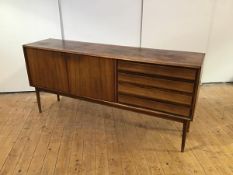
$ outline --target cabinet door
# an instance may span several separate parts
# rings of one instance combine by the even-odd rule
[[[63,57],[62,53],[51,51],[37,49],[27,48],[25,50],[26,54],[27,64],[30,83],[33,86],[43,88],[54,91],[65,92],[67,93],[69,91],[68,88],[67,72],[65,59]]]
[[[115,60],[104,58],[95,57],[89,56],[83,56],[79,55],[67,54],[67,60],[68,72],[70,92],[73,95],[84,97],[88,97],[90,98],[108,101],[115,101]]]

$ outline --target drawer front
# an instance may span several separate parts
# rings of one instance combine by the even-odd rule
[[[121,82],[126,82],[135,84],[144,85],[148,86],[161,88],[173,90],[183,92],[192,93],[194,88],[194,83],[190,82],[186,82],[171,80],[162,78],[145,76],[143,75],[138,75],[127,73],[119,72],[118,77],[118,81]]]
[[[119,102],[127,105],[131,105],[137,107],[142,107],[147,109],[156,110],[162,112],[164,112],[172,114],[179,115],[183,116],[188,117],[190,113],[190,108],[185,106],[179,105],[170,104],[156,101],[153,100],[140,98],[133,96],[121,94],[119,94],[118,99]]]
[[[130,84],[132,83],[119,82],[118,85],[118,93],[134,95],[134,96],[138,96],[144,98],[153,99],[159,101],[164,101],[169,103],[175,103],[179,104],[186,105],[190,106],[192,101],[192,96],[188,94],[178,93],[180,92],[174,92],[169,90],[165,90],[151,87],[145,87],[140,85]]]
[[[195,69],[187,68],[176,67],[168,66],[157,65],[140,63],[133,62],[127,61],[119,61],[118,64],[118,70],[124,72],[130,72],[148,75],[163,76],[173,78],[183,79],[192,81],[196,79],[196,75],[197,71]]]
[[[177,115],[185,117],[190,117],[192,105],[195,86],[196,76],[199,70],[188,68],[177,67],[167,66],[163,66],[151,64],[147,64],[135,62],[125,61],[118,61],[118,102],[124,104],[142,108],[147,109],[163,112],[170,114]]]

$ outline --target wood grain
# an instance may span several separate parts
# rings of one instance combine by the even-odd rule
[[[180,115],[184,116],[189,117],[190,112],[190,108],[188,107],[183,106],[179,105],[170,104],[162,102],[146,99],[141,98],[129,95],[120,94],[118,98],[119,98],[119,102],[121,103],[135,106],[149,109],[156,110],[163,112],[171,113],[172,114]]]
[[[193,83],[180,81],[171,80],[162,78],[145,76],[141,75],[136,75],[131,73],[127,73],[119,72],[118,77],[118,81],[123,82],[127,82],[136,84],[140,84],[152,87],[156,87],[161,88],[173,90],[182,92],[193,93],[194,85]]]
[[[191,126],[186,145],[186,150],[183,154],[179,152],[180,142],[181,124],[174,122],[151,117],[146,115],[74,99],[62,97],[60,102],[56,102],[56,95],[42,93],[42,106],[45,110],[40,115],[37,110],[36,99],[34,93],[10,94],[0,94],[0,174],[53,174],[61,172],[64,174],[105,174],[103,175],[118,174],[169,175],[171,174],[194,175],[229,175],[233,174],[232,164],[233,160],[233,147],[232,143],[233,129],[233,85],[229,84],[223,84],[221,85],[207,85],[201,86],[199,102],[196,108],[196,117]]]
[[[130,83],[120,82],[118,85],[118,92],[120,93],[134,95],[139,97],[165,101],[175,103],[186,105],[190,105],[192,100],[192,97],[193,96],[184,94],[176,93],[170,91],[158,89],[157,88],[145,87],[139,85],[135,85]]]
[[[69,90],[68,86],[67,73],[66,65],[65,60],[62,53],[50,51],[41,50],[29,48],[25,49],[27,57],[24,57],[27,59],[28,67],[28,74],[30,77],[31,82],[31,86],[45,88],[49,88],[47,89],[54,90],[64,92],[68,92]]]
[[[115,59],[142,62],[157,64],[167,65],[196,68],[200,68],[202,64],[205,54],[192,52],[176,51],[163,50],[143,48],[131,47],[111,45],[100,44],[83,42],[63,40],[53,39],[48,39],[37,42],[25,45],[23,46],[34,48],[41,48],[41,49],[57,51],[62,52],[66,52],[78,54],[85,55],[100,57],[111,58]]]
[[[116,96],[115,91],[115,60],[108,59],[104,58],[99,58],[95,57],[78,55],[70,54],[66,54],[68,73],[68,77],[70,90],[70,94],[79,96],[108,101],[115,101]]]
[[[147,75],[152,75],[165,76],[165,79],[171,77],[184,79],[191,80],[195,80],[196,76],[196,71],[195,69],[191,69],[176,67],[163,66],[159,65],[148,64],[144,64],[135,62],[123,61],[119,61],[118,64],[118,70],[121,71],[127,71],[131,73],[141,73]]]

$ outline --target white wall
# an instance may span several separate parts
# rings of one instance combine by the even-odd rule
[[[116,1],[108,0],[84,0],[61,0],[63,19],[65,35],[65,39],[72,40],[112,44],[126,45],[135,46],[139,46],[140,34],[140,22],[141,0],[114,0]]]
[[[233,81],[233,0],[144,0],[143,36],[142,41],[142,46],[152,48],[207,52],[204,66],[202,82],[220,82]],[[33,90],[28,86],[28,82],[22,49],[22,44],[50,37],[56,38],[60,38],[60,27],[57,0],[16,0],[0,0],[0,92],[22,91]],[[116,1],[102,0],[98,0],[94,1],[90,0],[61,0],[62,4],[64,26],[66,39],[94,42],[135,46],[139,46],[141,0],[120,0]]]
[[[22,44],[51,37],[60,38],[59,16],[57,8],[57,1],[55,0],[17,0],[0,0],[0,92],[22,91],[33,90],[29,86],[27,77],[22,48]]]
[[[142,44],[143,47],[148,47],[152,48],[165,49],[177,50],[192,51],[203,52],[206,50],[207,44],[213,4],[214,0],[145,0],[144,5],[143,27]]]
[[[214,9],[212,25],[210,33],[209,44],[207,49],[207,53],[204,66],[203,73],[202,81],[205,82],[229,82],[229,81],[233,82],[233,0],[217,0],[216,5]]]

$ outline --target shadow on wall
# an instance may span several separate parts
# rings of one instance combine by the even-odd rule
[[[233,75],[231,79],[230,78],[230,83],[233,83]]]
[[[26,67],[22,65],[16,70],[12,70],[12,72],[7,72],[7,76],[6,76],[3,78],[1,78],[0,85],[0,92],[17,92],[22,91],[23,88],[26,91],[33,91],[34,89],[29,86],[29,82],[27,77],[26,68]],[[13,81],[8,81],[11,80]]]

